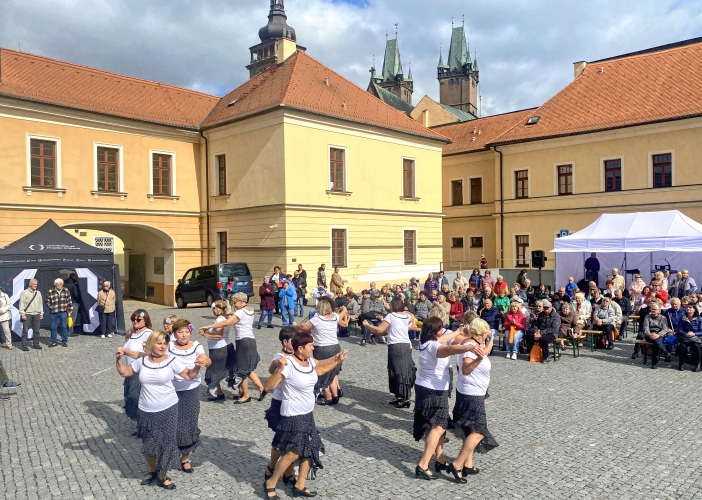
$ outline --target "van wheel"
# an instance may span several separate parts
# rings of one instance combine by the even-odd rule
[[[206,302],[209,307],[211,307],[214,302],[214,298],[212,294],[210,293],[208,293],[206,297]]]
[[[187,307],[187,303],[183,300],[182,296],[177,296],[176,299],[176,304],[178,308],[183,308]]]

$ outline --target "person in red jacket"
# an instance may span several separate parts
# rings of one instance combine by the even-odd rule
[[[503,289],[506,293],[508,290],[508,286],[501,275],[498,275],[495,283],[493,289],[494,293],[498,295]]]
[[[260,309],[261,315],[258,324],[258,329],[261,329],[264,319],[267,315],[267,328],[273,328],[272,322],[273,312],[275,308],[275,289],[268,276],[265,276],[263,284],[259,287],[260,305]]]
[[[504,318],[505,343],[507,351],[506,358],[516,360],[519,349],[519,343],[524,334],[524,330],[526,327],[526,318],[521,309],[521,304],[517,301],[512,301]],[[510,331],[514,327],[514,334]]]
[[[662,290],[659,281],[652,281],[651,289],[646,296],[646,301],[647,303],[651,296],[659,299],[663,301],[663,304],[667,304],[669,300],[668,293],[664,290]]]
[[[449,314],[451,329],[455,331],[460,325],[463,317],[464,311],[463,303],[459,299],[457,292],[450,292],[448,301],[450,305],[450,312]]]

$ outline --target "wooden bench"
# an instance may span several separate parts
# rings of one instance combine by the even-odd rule
[[[638,329],[640,317],[639,315],[630,315],[629,318],[629,323],[634,325],[633,326],[633,332],[634,336],[638,336]]]
[[[594,352],[595,348],[595,347],[594,343],[596,339],[594,338],[597,336],[604,335],[605,333],[601,331],[597,330],[587,330],[583,329],[582,331],[581,329],[581,334],[586,337],[590,335],[590,342],[591,352]]]
[[[653,345],[652,343],[646,340],[635,340],[635,344],[641,345],[643,347],[641,348],[643,355],[643,364],[645,365],[647,364],[648,352],[648,348]]]
[[[561,351],[564,351],[566,348],[565,343],[567,339],[565,338],[557,338],[553,340],[553,349],[554,353],[553,357],[554,361],[560,360],[559,359],[561,355]]]

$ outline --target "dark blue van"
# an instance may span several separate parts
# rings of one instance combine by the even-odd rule
[[[233,278],[235,284],[234,291],[244,292],[249,297],[253,296],[253,280],[248,265],[244,263],[221,263],[189,269],[179,281],[175,293],[176,304],[179,308],[183,308],[192,303],[206,303],[209,307],[216,300],[224,299],[229,277]]]

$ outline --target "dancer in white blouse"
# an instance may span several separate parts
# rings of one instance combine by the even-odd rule
[[[206,371],[205,382],[208,385],[209,401],[222,401],[226,399],[220,385],[234,365],[236,360],[236,353],[229,337],[229,327],[227,323],[227,302],[220,300],[214,302],[212,309],[216,319],[215,323],[201,328],[199,334],[208,339],[208,344],[209,356],[212,362],[211,367]]]
[[[137,309],[132,313],[131,318],[133,327],[126,332],[126,342],[123,347],[127,350],[137,352],[144,352],[143,345],[146,341],[153,330],[151,320],[148,312],[143,309]],[[141,388],[138,377],[127,377],[124,381],[125,412],[130,419],[137,423],[137,427],[131,435],[135,436],[139,436],[139,427],[138,423],[139,417],[138,401],[140,396]],[[125,362],[129,365],[134,361],[128,357]]]

